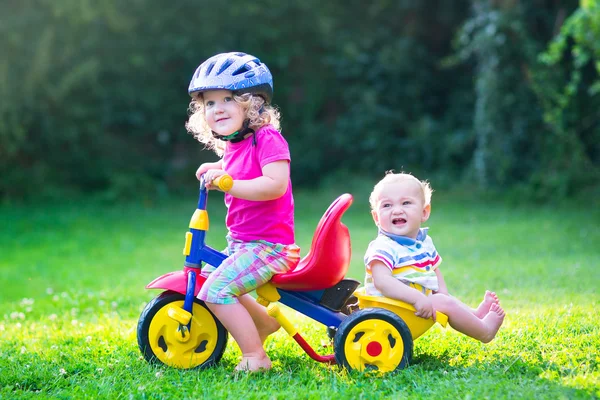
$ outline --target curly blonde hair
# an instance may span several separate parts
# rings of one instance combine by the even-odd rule
[[[267,124],[271,124],[276,130],[280,131],[280,114],[279,110],[270,104],[265,103],[265,100],[260,96],[249,93],[238,95],[233,95],[234,101],[240,105],[245,112],[246,119],[249,119],[249,127],[255,131]],[[205,118],[205,109],[201,92],[198,95],[194,96],[189,105],[188,112],[190,116],[185,126],[187,131],[192,135],[207,148],[212,150],[220,156],[222,156],[225,146],[225,142],[214,137],[210,128]]]
[[[403,181],[412,181],[416,183],[421,187],[424,203],[425,206],[430,205],[433,191],[428,181],[422,181],[409,173],[394,173],[394,171],[387,171],[385,176],[376,184],[369,198],[369,202],[372,210],[376,209],[378,198],[379,200],[379,195],[385,185],[397,183]]]

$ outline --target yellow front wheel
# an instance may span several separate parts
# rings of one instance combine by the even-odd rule
[[[139,319],[137,333],[138,345],[145,359],[150,362],[159,362],[176,368],[187,369],[209,366],[215,364],[221,359],[226,347],[228,336],[228,332],[201,300],[194,299],[192,315],[189,325],[181,322],[183,314],[189,314],[183,310],[184,296],[178,293],[167,291],[152,300],[144,309]]]
[[[413,348],[413,342],[411,333],[405,322],[393,312],[379,308],[369,308],[350,314],[339,326],[334,338],[334,346],[335,356],[337,363],[350,370],[373,370],[384,373],[404,368],[411,363]]]

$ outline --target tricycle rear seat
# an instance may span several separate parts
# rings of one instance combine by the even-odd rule
[[[321,218],[314,234],[310,250],[294,270],[283,274],[275,275],[272,280],[273,284],[277,287],[286,290],[296,290],[305,291],[326,289],[335,285],[343,279],[347,272],[351,257],[351,246],[348,228],[341,221],[342,216],[352,203],[353,197],[349,194],[343,194],[332,203]]]

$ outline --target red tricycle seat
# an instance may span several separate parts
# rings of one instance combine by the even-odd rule
[[[343,279],[347,272],[351,256],[351,243],[348,229],[341,221],[342,214],[352,205],[353,197],[349,194],[342,194],[331,204],[322,217],[315,231],[310,249],[307,255],[302,259],[294,270],[283,274],[275,275],[272,280],[275,286],[282,289],[307,291],[312,290],[322,290],[333,286]]]

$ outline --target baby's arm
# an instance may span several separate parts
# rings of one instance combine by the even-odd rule
[[[405,302],[414,306],[416,310],[415,315],[426,319],[431,318],[435,319],[436,316],[434,307],[430,299],[422,293],[406,285],[393,277],[392,272],[383,262],[374,259],[371,263],[371,273],[373,278],[373,282],[377,290],[387,297]]]
[[[449,294],[447,288],[443,275],[439,267],[435,269],[435,271],[438,281],[438,290],[435,292],[438,293],[447,295]]]
[[[256,201],[266,201],[276,199],[284,195],[287,190],[289,181],[289,162],[286,160],[279,160],[265,165],[262,169],[262,176],[249,180],[235,180],[232,188],[228,193],[234,197],[247,200]]]

